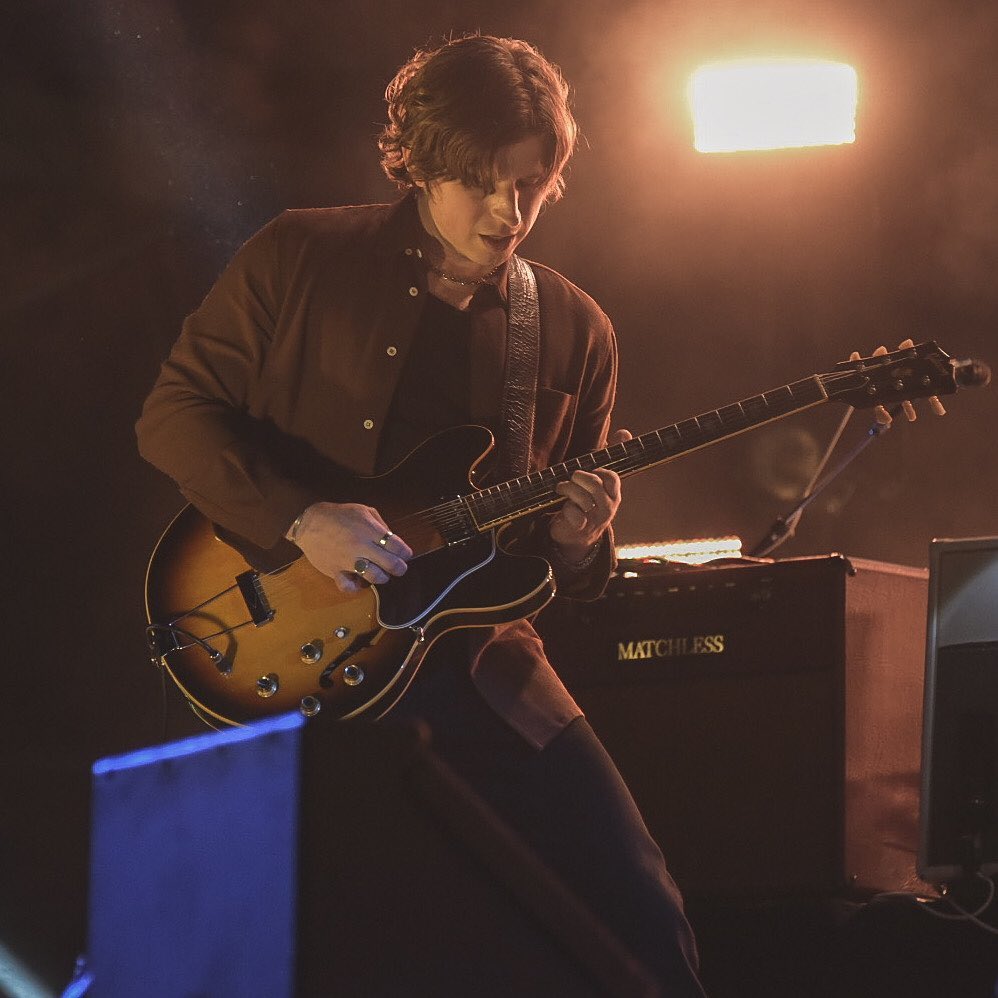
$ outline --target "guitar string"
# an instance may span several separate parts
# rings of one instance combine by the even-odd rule
[[[554,485],[569,478],[573,470],[592,470],[603,467],[625,474],[647,465],[648,454],[666,456],[673,451],[679,456],[691,449],[717,441],[730,433],[715,438],[699,422],[714,417],[718,426],[735,432],[756,426],[825,400],[828,394],[824,389],[856,378],[855,370],[813,376],[705,413],[552,467],[398,518],[392,525],[403,538],[407,528],[429,522],[446,542],[449,528],[458,531],[462,539],[479,532],[478,523],[492,523],[559,502],[563,499],[544,478],[547,472]],[[745,406],[758,406],[760,400],[765,407],[765,418],[754,419]],[[809,389],[814,393],[814,402],[798,403],[798,394]],[[597,455],[606,455],[607,461],[597,461]],[[662,433],[672,430],[673,434],[663,438]],[[676,444],[685,444],[682,449],[676,451]],[[685,437],[679,427],[687,428]]]
[[[691,418],[551,467],[397,518],[392,525],[403,539],[407,528],[429,523],[446,543],[448,529],[456,529],[469,537],[480,531],[479,523],[491,524],[558,503],[564,498],[544,480],[547,473],[554,485],[568,479],[573,471],[606,468],[624,474],[647,465],[649,452],[666,456],[680,444],[686,445],[675,456],[731,435],[727,431],[719,437],[713,436],[699,422],[714,417],[721,428],[748,429],[823,401],[828,397],[824,389],[855,378],[857,371],[846,371],[814,376]],[[295,582],[284,583],[286,568],[264,574],[271,594],[276,596],[295,586]],[[799,404],[795,392],[808,387],[822,389],[814,402]],[[757,405],[761,399],[768,416],[754,420],[744,408],[748,405]],[[680,428],[692,424],[685,439]],[[672,430],[674,435],[663,439],[662,433]],[[476,507],[480,517],[475,517],[471,507]],[[767,396],[777,396],[775,405]],[[605,455],[609,460],[599,461],[599,455]]]
[[[827,388],[857,378],[854,370],[813,376],[705,413],[559,465],[530,474],[400,518],[393,522],[401,535],[407,526],[430,521],[445,539],[448,527],[463,531],[470,526],[478,533],[478,523],[502,520],[504,512],[509,516],[559,502],[563,498],[544,480],[546,471],[554,484],[567,480],[573,470],[592,470],[601,466],[624,474],[642,468],[647,462],[649,452],[666,456],[680,444],[688,445],[676,452],[677,457],[688,450],[719,440],[700,425],[700,421],[714,418],[720,427],[736,431],[762,424],[827,399]],[[766,418],[754,419],[745,407],[758,406],[760,401],[765,407]],[[813,402],[798,403],[798,395],[812,392]],[[605,454],[609,460],[597,461],[596,455]],[[675,434],[663,439],[662,433],[670,430]],[[687,427],[686,439],[679,427]]]
[[[795,403],[788,406],[773,406],[766,397],[784,391],[779,389],[713,410],[672,426],[659,429],[540,471],[401,517],[393,523],[403,531],[409,526],[425,522],[433,525],[443,540],[447,526],[465,531],[470,525],[474,529],[471,536],[480,529],[471,511],[472,506],[481,506],[480,512],[500,510],[511,498],[517,502],[510,507],[510,516],[555,504],[564,498],[548,486],[545,475],[555,484],[568,478],[573,470],[606,467],[623,474],[647,465],[647,453],[667,455],[678,443],[687,445],[676,456],[732,434],[728,433],[713,437],[700,424],[700,420],[713,416],[722,428],[748,429],[826,400],[825,387],[855,377],[855,372],[840,372],[824,376],[818,375],[784,387],[790,391],[782,400]],[[269,597],[279,598],[286,591],[299,588],[293,580],[287,580],[285,573],[294,568],[293,564],[273,573],[262,573],[268,582]],[[811,403],[796,404],[795,387],[807,385],[814,387],[817,382],[823,393]],[[773,414],[764,419],[753,420],[744,407],[749,404],[757,404],[760,399]],[[200,639],[208,641],[227,635],[252,622],[243,620]],[[692,441],[683,438],[681,427],[689,424],[695,428]],[[209,600],[209,604],[232,593],[231,587]],[[484,523],[502,519],[493,513]],[[670,430],[674,433],[663,439],[662,433]],[[599,461],[603,454],[608,460]]]
[[[547,470],[556,483],[567,479],[572,470],[604,467],[624,474],[647,466],[647,451],[667,457],[671,451],[676,451],[676,456],[731,435],[728,431],[718,437],[702,426],[701,421],[710,420],[723,429],[735,432],[753,427],[822,402],[828,398],[826,387],[834,387],[842,381],[855,380],[855,371],[813,376],[768,392],[699,415],[680,423],[644,434],[628,441]],[[562,497],[547,486],[542,471],[465,497],[469,504],[479,507],[483,513],[479,522],[491,523],[560,501]],[[749,406],[757,407],[760,401],[764,404],[766,417],[755,420],[745,409]],[[506,500],[511,493],[522,501],[511,508]],[[799,403],[800,393],[810,394],[814,401]],[[607,455],[608,461],[598,461],[596,455]],[[670,430],[674,433],[663,440],[662,433]],[[510,490],[505,494],[498,491],[505,486]],[[617,449],[623,452],[617,457],[612,456]],[[677,451],[675,444],[687,445]],[[685,439],[680,427],[687,428]]]
[[[639,468],[647,462],[647,451],[667,453],[674,448],[674,443],[688,443],[697,444],[708,440],[708,434],[695,422],[710,414],[706,413],[687,422],[694,423],[697,431],[692,440],[677,432],[674,437],[662,438],[662,431],[671,427],[653,431],[593,453],[518,479],[513,484],[518,495],[524,496],[529,503],[555,496],[544,477],[547,471],[555,483],[567,479],[573,470],[591,470],[599,467],[625,471]],[[473,501],[478,500],[484,505],[499,506],[506,497],[490,489],[467,497]],[[733,425],[748,426],[751,422],[746,414],[742,413],[734,420],[721,417],[717,421],[722,425]],[[604,455],[607,460],[599,460]]]

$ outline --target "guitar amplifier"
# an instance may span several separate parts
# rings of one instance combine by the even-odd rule
[[[912,881],[916,858],[922,690],[928,572],[834,555],[774,562],[673,569],[660,565],[621,565],[602,598],[590,603],[554,601],[536,621],[550,658],[625,777],[681,888],[691,897],[730,898],[833,895],[849,888],[864,892],[898,888]]]

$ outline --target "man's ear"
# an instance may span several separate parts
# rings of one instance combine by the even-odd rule
[[[414,170],[411,163],[411,150],[407,147],[402,147],[402,154],[404,163],[411,179],[416,187],[425,191],[426,187],[426,182]]]

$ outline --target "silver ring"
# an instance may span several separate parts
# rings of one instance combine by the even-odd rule
[[[354,572],[359,576],[363,576],[371,565],[371,561],[362,557],[356,560],[354,564]]]
[[[390,530],[384,534],[377,542],[380,547],[385,548],[387,547],[387,543],[390,538],[396,535]]]

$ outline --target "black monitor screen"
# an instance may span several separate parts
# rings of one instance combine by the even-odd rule
[[[998,873],[998,537],[963,540],[936,540],[931,547],[925,695],[923,707],[923,751],[920,824],[919,873],[925,880],[942,884],[976,872]]]

